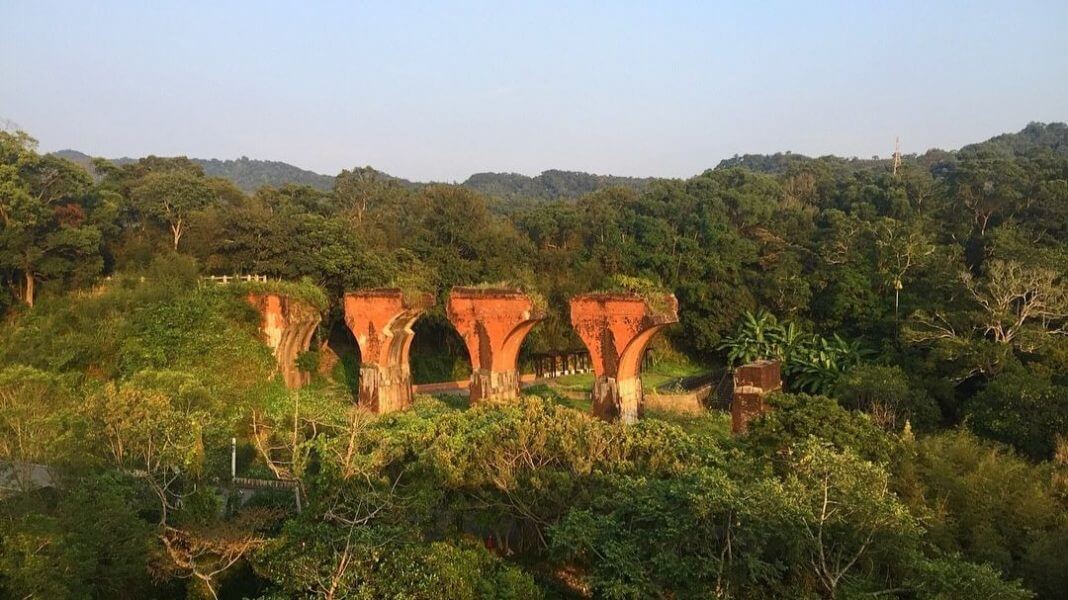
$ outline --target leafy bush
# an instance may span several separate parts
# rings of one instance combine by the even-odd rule
[[[610,278],[610,284],[605,291],[612,292],[624,292],[639,295],[655,313],[664,313],[670,311],[671,305],[667,298],[672,293],[669,289],[658,283],[644,278],[619,274]]]
[[[104,475],[70,479],[62,490],[48,489],[0,502],[0,591],[18,598],[153,597],[151,580],[146,568],[146,550],[151,544],[151,526],[137,513],[143,505],[132,482],[118,475]]]
[[[831,339],[804,332],[793,322],[781,322],[773,315],[765,311],[754,313],[746,311],[734,334],[725,338],[718,348],[726,351],[729,364],[743,364],[764,359],[779,360],[782,364],[783,373],[787,378],[787,383],[792,389],[817,393],[828,393],[841,375],[859,364],[868,351],[855,342],[847,342],[836,334]]]
[[[320,363],[320,355],[318,351],[311,350],[313,351],[303,351],[298,354],[295,361],[296,367],[301,371],[307,373],[315,373],[318,371]]]
[[[868,414],[843,409],[833,399],[822,396],[778,393],[770,395],[767,400],[770,410],[750,423],[744,443],[766,454],[776,455],[789,452],[792,447],[814,437],[828,442],[841,451],[852,451],[868,459],[885,464],[892,462],[900,450],[900,440],[895,436],[888,435],[872,422]]]
[[[900,429],[908,422],[917,429],[928,430],[938,424],[941,416],[936,404],[923,389],[912,385],[901,368],[896,366],[860,365],[844,374],[835,385],[833,395],[844,407],[862,410],[871,414],[875,420],[892,429]]]
[[[998,445],[983,441],[964,429],[935,434],[919,439],[904,452],[896,485],[917,514],[927,514],[928,539],[947,553],[959,553],[968,560],[979,563],[988,563],[1007,575],[1023,579],[1044,597],[1055,598],[1068,584],[1068,559],[1063,552],[1047,552],[1051,545],[1063,542],[1068,531],[1068,505],[1055,491],[1047,468],[1032,465]]]
[[[251,294],[264,295],[275,294],[300,300],[308,304],[321,312],[326,310],[329,306],[329,299],[324,291],[310,280],[305,279],[300,281],[286,281],[280,280],[237,282],[229,284],[225,287],[234,294],[242,297]]]
[[[1018,371],[1003,374],[997,377],[967,403],[964,410],[966,422],[971,429],[980,435],[1011,445],[1022,453],[1037,460],[1049,459],[1053,452],[1056,434],[1063,435],[1068,429],[1068,386],[1055,385],[1049,381],[1040,379],[1026,372]]]

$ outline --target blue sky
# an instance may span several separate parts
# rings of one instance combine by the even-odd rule
[[[905,152],[954,147],[1039,121],[1068,121],[1068,2],[647,2],[451,2],[53,2],[37,0],[0,0],[0,116],[15,122],[40,140],[43,151],[70,147],[102,156],[178,155],[282,160],[327,174],[365,163],[407,179],[453,181],[479,171],[513,171],[532,175],[551,168],[629,175],[691,176],[736,153],[792,152],[865,156],[890,154],[897,135]]]

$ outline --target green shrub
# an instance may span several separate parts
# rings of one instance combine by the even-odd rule
[[[279,280],[235,282],[224,287],[232,293],[242,297],[252,294],[263,295],[274,294],[300,300],[310,305],[321,312],[326,310],[330,304],[328,296],[320,287],[307,279],[299,281],[287,281]]]
[[[1063,435],[1068,429],[1068,386],[1056,385],[1047,380],[1043,380],[1023,371],[1014,371],[997,377],[967,403],[964,410],[966,422],[971,429],[980,435],[1011,445],[1022,453],[1036,460],[1045,460],[1052,456],[1056,435]]]
[[[320,355],[318,351],[312,350],[299,352],[296,358],[295,363],[299,370],[306,373],[315,373],[318,371],[320,364]]]
[[[882,463],[889,463],[899,454],[901,442],[899,438],[880,429],[866,413],[846,410],[831,398],[801,394],[776,393],[769,396],[767,400],[770,410],[750,423],[745,443],[749,446],[771,455],[790,451],[792,447],[813,437],[826,441],[841,450],[850,450],[870,460]]]
[[[1047,466],[1031,464],[1000,445],[984,441],[964,429],[925,436],[911,445],[900,467],[896,485],[917,514],[927,515],[927,539],[947,553],[959,553],[968,560],[992,565],[1010,577],[1021,578],[1044,598],[1054,598],[1068,586],[1068,556],[1052,549],[1068,540],[1068,507],[1056,493]]]
[[[832,395],[846,408],[862,410],[871,414],[876,421],[892,429],[900,430],[908,420],[915,429],[928,430],[939,424],[940,413],[936,404],[923,389],[913,385],[899,366],[860,365],[843,375],[836,384]]]

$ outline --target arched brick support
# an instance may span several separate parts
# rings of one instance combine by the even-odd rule
[[[274,351],[278,369],[282,374],[287,387],[293,389],[301,387],[308,382],[310,374],[302,372],[297,368],[296,361],[298,354],[309,349],[311,339],[321,320],[321,315],[317,309],[300,300],[276,294],[249,294],[246,299],[261,315],[260,331],[264,340]]]
[[[345,321],[359,345],[361,356],[359,402],[374,412],[383,413],[406,409],[411,403],[412,392],[409,352],[413,337],[412,325],[434,302],[433,295],[422,293],[405,295],[400,289],[370,289],[346,294],[344,300]]]
[[[732,433],[739,434],[745,432],[750,421],[766,411],[764,399],[769,393],[782,390],[781,366],[779,361],[763,360],[736,367],[733,374],[733,391],[731,403]]]
[[[518,354],[523,340],[536,323],[545,318],[544,311],[537,309],[530,297],[517,290],[456,287],[450,293],[447,310],[449,320],[461,335],[467,347],[472,367],[470,386],[470,400],[472,404],[480,402],[507,402],[518,398],[520,386],[517,365]]]
[[[641,416],[643,391],[640,375],[641,360],[647,347],[657,333],[670,324],[678,322],[677,301],[673,295],[667,295],[653,306],[639,295],[623,293],[594,293],[574,297],[571,301],[571,323],[589,351],[595,374],[592,413],[605,420],[619,420],[631,424]]]

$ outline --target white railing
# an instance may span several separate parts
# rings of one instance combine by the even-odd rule
[[[267,282],[269,278],[265,275],[230,275],[214,276],[215,275],[203,277],[204,280],[222,284],[227,284],[233,282]]]

